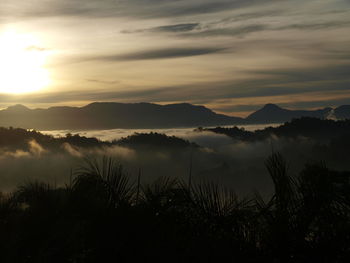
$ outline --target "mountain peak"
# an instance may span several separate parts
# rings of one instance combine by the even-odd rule
[[[289,121],[296,118],[306,117],[310,117],[323,119],[328,117],[329,113],[330,113],[334,110],[330,107],[316,110],[293,110],[282,108],[277,105],[269,103],[264,106],[264,107],[249,115],[246,119],[251,122],[256,123],[281,123]],[[343,114],[346,115],[348,114]]]
[[[25,106],[21,104],[15,104],[17,105],[10,106],[5,110],[12,111],[27,111],[30,109]]]
[[[335,116],[339,119],[350,119],[350,105],[343,105],[338,107],[334,110]]]
[[[278,108],[278,110],[282,109],[282,108],[275,104],[269,103],[265,105],[262,109],[262,110],[265,109],[269,109],[269,110],[273,109],[277,110]]]

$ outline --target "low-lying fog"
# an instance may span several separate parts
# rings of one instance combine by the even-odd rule
[[[191,128],[183,128],[161,129],[120,129],[98,130],[60,130],[44,131],[40,131],[44,134],[54,135],[55,137],[64,136],[69,133],[74,134],[78,134],[82,136],[90,137],[94,137],[106,141],[117,140],[123,137],[131,135],[135,133],[146,133],[155,132],[165,134],[169,136],[174,136],[185,139],[189,140],[193,139],[194,130],[196,127]],[[271,124],[262,124],[240,125],[236,126],[243,129],[250,131],[254,131],[259,129],[263,129],[267,127],[276,127],[282,124],[275,123]],[[231,126],[221,126],[224,127],[233,127]]]
[[[141,170],[143,183],[149,182],[160,176],[173,176],[188,180],[192,155],[192,172],[194,180],[212,180],[234,189],[240,194],[247,195],[257,190],[264,194],[270,193],[272,185],[264,164],[267,157],[273,151],[280,151],[286,158],[290,164],[290,173],[295,174],[300,171],[305,163],[316,160],[325,160],[330,167],[340,170],[350,168],[349,163],[330,154],[315,149],[316,142],[305,138],[289,139],[272,137],[267,140],[255,142],[248,142],[238,141],[226,136],[209,132],[196,132],[191,129],[174,129],[170,130],[157,130],[157,132],[180,137],[196,143],[202,147],[194,149],[189,148],[164,148],[151,146],[139,148],[116,146],[106,146],[95,148],[78,148],[66,143],[61,146],[62,151],[55,151],[44,147],[36,142],[31,141],[27,151],[2,149],[0,153],[0,191],[8,191],[13,189],[17,186],[31,180],[39,180],[59,185],[63,185],[69,182],[76,171],[83,163],[83,157],[89,156],[91,158],[105,156],[111,156],[120,162],[128,172],[134,181],[140,168]],[[103,131],[89,131],[77,132],[81,135],[96,137],[103,140],[117,139],[133,134],[136,130],[105,130]],[[54,131],[51,134],[64,136],[67,132],[78,133],[70,131]],[[138,133],[151,131],[137,130]]]

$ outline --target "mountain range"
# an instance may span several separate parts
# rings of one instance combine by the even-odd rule
[[[125,103],[103,102],[95,102],[82,107],[51,107],[47,109],[30,109],[22,105],[14,105],[0,111],[0,126],[7,127],[18,127],[30,129],[44,130],[75,129],[88,129],[139,128],[169,128],[184,127],[215,126],[247,124],[279,123],[289,121],[294,118],[307,117],[346,119],[350,119],[350,105],[346,105],[335,108],[327,108],[316,110],[291,110],[285,109],[273,104],[267,104],[262,108],[245,118],[234,117],[216,113],[213,111],[203,106],[199,106],[186,103],[177,104],[161,105],[150,103]]]

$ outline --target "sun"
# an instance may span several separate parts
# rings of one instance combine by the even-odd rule
[[[31,93],[32,92],[38,91],[46,87],[50,82],[49,74],[48,70],[44,68],[45,63],[48,55],[46,50],[40,47],[40,44],[34,36],[16,33],[11,31],[0,34],[0,93],[17,94]]]

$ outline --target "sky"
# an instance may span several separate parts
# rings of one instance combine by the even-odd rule
[[[136,102],[150,102],[164,104],[187,102],[206,106],[218,112],[235,116],[244,116],[268,103],[275,103],[284,107],[296,109],[310,109],[350,104],[350,0],[121,0],[0,0],[0,53],[1,57],[0,68],[0,108],[20,103],[30,107],[39,108],[62,105],[82,106],[95,101]]]

